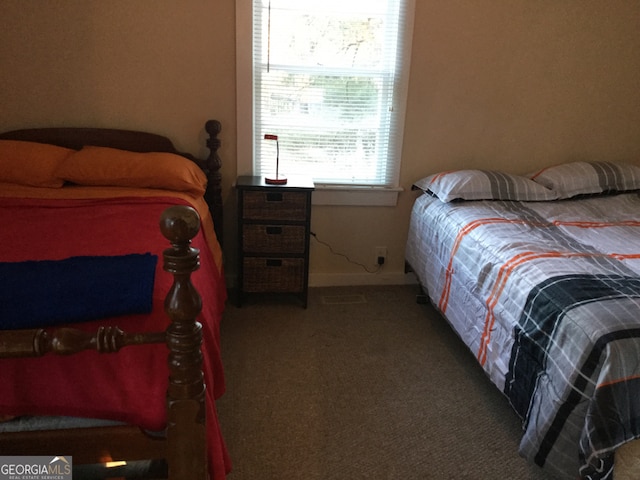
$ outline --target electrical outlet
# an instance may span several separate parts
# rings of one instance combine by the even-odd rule
[[[375,248],[375,260],[374,264],[377,265],[382,265],[385,263],[387,255],[387,247],[382,246],[381,248],[380,246]]]

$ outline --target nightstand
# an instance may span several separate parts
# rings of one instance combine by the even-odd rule
[[[236,187],[238,195],[238,306],[242,305],[245,295],[253,293],[280,294],[294,294],[302,301],[303,307],[307,306],[309,260],[309,249],[311,206],[311,195],[315,185],[310,178],[298,177],[290,177],[286,185],[270,185],[265,183],[263,177],[241,176],[237,178]]]

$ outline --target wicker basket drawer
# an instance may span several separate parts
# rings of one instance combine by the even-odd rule
[[[243,290],[246,292],[282,292],[299,293],[304,291],[304,259],[300,258],[275,258],[245,257],[243,261]]]
[[[243,191],[243,210],[242,214],[244,219],[263,220],[281,220],[304,221],[307,217],[307,201],[308,195],[303,192],[287,192],[251,191]]]
[[[273,225],[245,224],[243,227],[243,237],[242,239],[244,252],[261,253],[282,253],[301,254],[305,252],[305,226],[301,225]]]

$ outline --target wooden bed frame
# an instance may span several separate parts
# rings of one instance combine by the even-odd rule
[[[201,298],[191,283],[189,275],[199,267],[199,253],[189,245],[200,229],[199,215],[192,207],[176,206],[165,209],[160,220],[160,230],[171,246],[163,252],[164,270],[173,275],[173,285],[165,298],[165,310],[172,323],[166,331],[146,334],[128,334],[117,328],[99,328],[93,335],[71,328],[59,328],[47,332],[43,329],[0,331],[0,357],[31,357],[52,354],[66,355],[92,349],[102,353],[114,353],[126,346],[166,342],[168,347],[169,383],[167,394],[167,437],[150,436],[137,427],[128,425],[0,434],[0,452],[4,455],[53,455],[63,445],[66,454],[72,453],[74,464],[96,464],[111,460],[166,460],[170,479],[208,479],[208,463],[205,418],[205,389],[202,370],[202,328],[196,319],[202,308]],[[177,151],[168,138],[150,133],[121,130],[85,128],[52,128],[20,130],[0,134],[0,138],[48,143],[78,149],[85,145],[103,146],[139,152],[168,152],[180,154],[194,161],[203,168],[209,180],[205,198],[210,207],[218,240],[222,239],[221,161],[217,153],[220,143],[217,136],[221,129],[220,121],[210,120],[204,125],[208,135],[209,157],[203,161]]]

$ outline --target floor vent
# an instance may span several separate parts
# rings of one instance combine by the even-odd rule
[[[366,299],[364,295],[360,294],[350,294],[348,295],[326,295],[322,297],[324,304],[361,304],[366,303]]]

